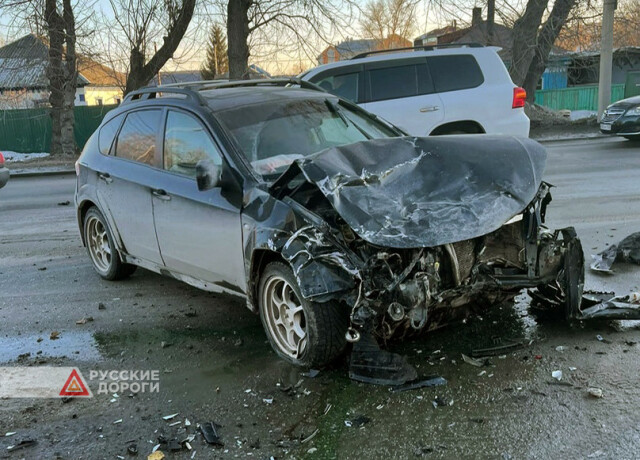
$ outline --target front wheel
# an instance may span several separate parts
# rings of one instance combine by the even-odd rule
[[[118,280],[126,278],[135,272],[136,266],[122,262],[115,245],[113,237],[101,212],[95,207],[91,207],[87,212],[85,216],[83,229],[86,246],[94,268],[101,277],[107,280]]]
[[[292,364],[309,367],[328,365],[342,354],[346,346],[346,334],[348,323],[348,311],[337,302],[331,301],[323,303],[310,302],[302,297],[294,275],[290,267],[280,262],[273,262],[268,265],[262,275],[259,286],[259,304],[260,316],[269,341],[278,355]]]

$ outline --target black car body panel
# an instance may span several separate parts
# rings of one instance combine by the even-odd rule
[[[536,195],[545,168],[546,152],[537,142],[526,139],[476,135],[421,138],[379,139],[334,148],[295,162],[290,168],[297,170],[310,182],[316,185],[350,227],[362,238],[372,244],[395,248],[431,247],[471,239],[495,231],[524,208]],[[290,182],[292,173],[285,173],[283,182]],[[280,189],[283,185],[275,183],[274,190]]]

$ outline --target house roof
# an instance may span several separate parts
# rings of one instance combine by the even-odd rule
[[[33,34],[29,34],[0,48],[0,89],[42,89],[48,87],[48,79],[46,75],[49,56],[48,42],[46,38],[37,36]],[[98,86],[124,86],[125,75],[113,70],[85,56],[78,55],[77,61],[78,71],[77,86],[93,85]]]

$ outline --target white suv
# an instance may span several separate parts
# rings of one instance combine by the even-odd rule
[[[470,44],[452,46],[439,45],[365,53],[348,60],[323,65],[301,74],[299,78],[315,83],[327,91],[355,102],[368,111],[378,115],[416,136],[468,133],[483,133],[513,135],[528,137],[530,121],[524,113],[525,91],[514,84],[497,52],[501,48]]]

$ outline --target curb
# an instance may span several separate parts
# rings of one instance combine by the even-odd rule
[[[532,138],[531,139],[536,141],[540,143],[565,142],[584,140],[600,139],[618,137],[604,134],[596,134],[592,135],[577,137],[555,138],[544,138],[540,139]]]
[[[75,169],[48,170],[41,170],[34,169],[32,170],[16,170],[15,171],[10,170],[10,178],[20,178],[44,176],[49,176],[66,175],[75,174]]]

